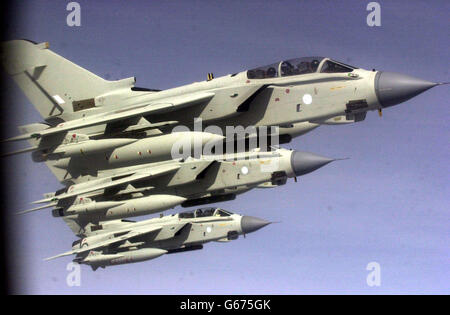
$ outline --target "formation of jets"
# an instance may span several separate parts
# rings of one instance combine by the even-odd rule
[[[286,184],[287,180],[309,173],[335,160],[307,152],[284,149],[279,146],[322,125],[346,124],[363,121],[368,111],[378,111],[403,102],[439,84],[396,73],[365,70],[323,57],[307,57],[288,60],[217,78],[210,73],[204,81],[162,91],[135,86],[135,78],[107,81],[51,51],[48,43],[37,43],[26,40],[15,40],[2,43],[2,60],[4,68],[42,116],[43,121],[19,127],[20,135],[4,141],[28,141],[30,147],[6,155],[31,152],[33,161],[45,163],[64,187],[56,191],[44,194],[44,198],[33,202],[39,206],[20,212],[25,213],[51,208],[53,217],[61,217],[79,239],[73,243],[72,250],[50,258],[75,255],[74,261],[89,265],[95,270],[100,267],[148,260],[167,254],[202,248],[204,243],[212,241],[225,242],[264,227],[271,222],[254,217],[238,215],[217,207],[199,209],[137,222],[126,218],[156,213],[179,206],[190,207],[230,200],[255,188],[273,188]]]

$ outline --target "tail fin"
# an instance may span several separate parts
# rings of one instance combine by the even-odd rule
[[[121,87],[130,87],[134,85],[134,77],[117,81],[108,81],[101,78],[55,53],[48,49],[48,43],[39,44],[25,40],[13,40],[2,43],[2,59],[4,67],[38,111],[43,118],[59,116],[65,120],[72,119],[70,114],[79,110],[95,107],[95,97]]]
[[[130,92],[135,82],[135,78],[128,78],[116,81],[105,80],[48,49],[48,43],[39,44],[26,40],[14,40],[1,43],[1,60],[5,69],[39,112],[43,118],[50,122],[49,118],[58,117],[65,122],[91,113],[76,112],[96,106],[96,98],[104,105],[108,105],[108,99],[118,100],[113,96],[117,93],[121,94],[125,91]],[[70,175],[66,171],[54,167],[55,161],[46,161],[47,165],[60,182],[66,185],[71,183]],[[41,124],[34,124],[21,127],[21,132],[33,130],[40,130],[48,126]],[[30,140],[30,144],[37,145],[36,141]]]

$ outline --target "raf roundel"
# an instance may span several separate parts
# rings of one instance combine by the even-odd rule
[[[308,105],[312,103],[312,96],[309,94],[304,94],[302,99],[304,104],[307,104]]]

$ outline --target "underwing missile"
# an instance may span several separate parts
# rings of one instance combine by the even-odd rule
[[[91,252],[82,262],[93,266],[100,265],[98,266],[112,265],[116,265],[132,263],[145,261],[157,258],[167,253],[167,251],[162,249],[154,248],[142,248],[144,249],[134,250],[128,251],[116,254],[103,254],[95,252]]]
[[[52,151],[48,153],[42,152],[45,157],[46,154],[49,159],[62,158],[84,155],[94,154],[98,152],[107,151],[120,147],[128,145],[137,141],[137,139],[126,139],[115,138],[111,139],[89,140],[80,143],[61,145]],[[77,136],[73,133],[73,137]]]
[[[91,202],[83,203],[81,202],[72,206],[71,206],[64,211],[63,214],[67,215],[82,214],[94,214],[101,211],[107,210],[111,208],[117,207],[124,204],[126,202],[116,201],[102,201],[98,202],[92,201]]]
[[[90,155],[85,153],[81,154],[80,152],[71,159],[62,159],[53,164],[54,166],[61,169],[65,169],[69,171],[82,165],[84,165],[90,169],[102,170],[109,169],[131,165],[136,165],[179,158],[185,158],[196,155],[200,156],[205,146],[212,147],[216,144],[221,142],[224,138],[223,136],[204,132],[177,132],[138,140],[126,145],[120,146],[113,150],[101,152],[99,150]]]
[[[180,196],[164,194],[155,194],[150,196],[121,201],[90,202],[85,204],[77,204],[64,209],[59,208],[52,211],[52,215],[55,217],[61,217],[74,215],[87,217],[92,220],[112,220],[122,218],[140,216],[160,212],[174,207],[183,203],[187,199]]]
[[[94,154],[100,152],[110,152],[116,148],[130,144],[137,141],[137,139],[127,138],[116,138],[108,139],[90,140],[88,136],[81,134],[74,133],[69,135],[68,135],[63,139],[62,143],[56,143],[49,139],[42,140],[39,145],[3,154],[1,156],[7,156],[30,152],[33,152],[33,160],[36,162],[40,162],[48,160],[56,160],[76,156],[81,156]]]

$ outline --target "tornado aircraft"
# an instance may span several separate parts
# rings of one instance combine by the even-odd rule
[[[227,242],[238,239],[238,237],[258,230],[271,223],[255,217],[238,215],[219,208],[202,208],[196,210],[162,217],[145,220],[139,222],[119,220],[104,222],[96,225],[92,224],[80,234],[77,224],[77,220],[72,218],[64,218],[66,222],[80,239],[72,243],[72,250],[46,259],[48,260],[69,255],[76,255],[73,261],[88,265],[95,271],[97,268],[145,261],[169,254],[202,249],[204,244],[211,241],[222,242]]]
[[[381,110],[401,103],[439,84],[401,74],[381,71],[366,70],[324,57],[305,57],[286,60],[261,67],[216,78],[208,73],[207,80],[161,91],[135,86],[136,78],[131,78],[115,81],[107,81],[51,51],[48,43],[36,43],[25,40],[15,40],[2,43],[2,62],[6,70],[43,117],[44,122],[27,127],[33,130],[7,140],[34,139],[34,146],[27,150],[51,152],[60,146],[68,131],[87,135],[91,139],[116,138],[121,137],[134,138],[167,133],[168,129],[178,125],[193,126],[195,117],[201,119],[205,126],[212,125],[222,128],[229,126],[278,126],[284,143],[321,125],[354,123],[364,120],[368,111]]]
[[[188,207],[235,199],[239,195],[256,188],[274,188],[286,184],[287,180],[310,173],[335,160],[311,153],[278,148],[267,152],[256,150],[238,153],[190,158],[183,160],[173,160],[109,170],[101,173],[97,177],[86,180],[55,192],[45,194],[46,198],[33,202],[44,205],[22,212],[26,213],[53,207],[52,213],[54,217],[76,218],[81,232],[91,223],[157,213],[178,206]]]

